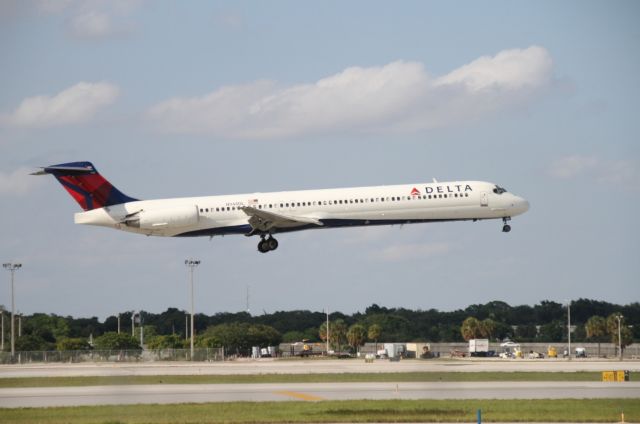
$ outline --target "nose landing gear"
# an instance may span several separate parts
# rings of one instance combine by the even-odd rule
[[[276,250],[278,246],[278,241],[270,235],[269,236],[268,238],[265,238],[265,235],[261,235],[261,240],[258,244],[258,248],[259,252],[264,253],[266,253],[273,250]]]
[[[504,225],[503,226],[502,231],[506,233],[510,232],[511,230],[511,226],[507,223],[512,219],[509,217],[504,217],[503,220]]]

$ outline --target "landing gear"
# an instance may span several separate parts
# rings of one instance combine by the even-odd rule
[[[502,229],[503,232],[507,233],[511,231],[511,226],[507,224],[509,223],[507,222],[511,220],[511,218],[509,217],[504,217],[503,220],[504,225]]]
[[[273,250],[276,250],[278,246],[278,241],[270,235],[266,239],[264,235],[261,235],[261,240],[258,244],[258,248],[259,252],[264,253],[266,253]]]

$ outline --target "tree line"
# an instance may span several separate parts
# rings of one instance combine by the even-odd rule
[[[499,340],[509,339],[524,342],[559,342],[567,339],[567,306],[556,302],[546,300],[532,306],[526,305],[511,306],[501,301],[470,305],[466,308],[453,311],[425,310],[412,310],[404,308],[388,308],[373,304],[361,312],[350,314],[335,312],[330,314],[329,342],[336,350],[350,345],[354,350],[365,342],[405,342],[418,341],[441,342],[459,342],[477,337]],[[140,349],[140,325],[143,329],[145,347],[149,349],[188,347],[188,313],[175,307],[158,314],[141,311],[141,324],[136,313],[133,335],[131,322],[132,311],[110,316],[102,323],[97,317],[85,318],[39,313],[20,317],[21,336],[16,338],[16,351],[39,350]],[[326,315],[321,312],[297,310],[252,315],[246,312],[208,314],[195,314],[196,347],[225,347],[244,355],[253,346],[276,345],[281,342],[295,342],[306,340],[313,342],[326,341]],[[640,340],[640,302],[621,305],[589,299],[579,299],[571,303],[572,341],[617,342],[617,320],[612,317],[618,314],[623,315],[621,333],[623,345]],[[5,351],[9,349],[9,321],[7,312],[4,318]]]

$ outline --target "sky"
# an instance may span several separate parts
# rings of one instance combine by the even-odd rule
[[[358,312],[375,303],[387,307],[451,310],[499,299],[513,305],[587,298],[623,304],[640,301],[640,138],[640,48],[640,3],[633,1],[334,1],[314,2],[280,1],[7,1],[0,1],[0,259],[24,264],[15,275],[16,309],[25,314],[41,312],[103,319],[119,312],[141,310],[158,313],[169,307],[189,309],[187,257],[202,261],[195,271],[195,311],[210,314],[248,310],[254,315],[299,309]],[[280,235],[278,251],[260,255],[256,239],[237,236],[180,239],[148,237],[72,223],[79,207],[52,177],[29,176],[37,167],[86,159],[126,195],[143,199],[392,184],[409,184],[453,180],[489,180],[530,201],[530,211],[513,219],[511,233],[502,233],[500,220],[295,232]],[[0,286],[0,305],[10,308],[10,275],[5,271]]]

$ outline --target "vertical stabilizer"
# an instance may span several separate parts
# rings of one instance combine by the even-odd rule
[[[82,208],[86,211],[107,206],[125,203],[138,200],[130,197],[124,194],[115,187],[100,174],[90,162],[73,162],[45,167],[40,171],[33,174],[34,175],[52,174]]]

